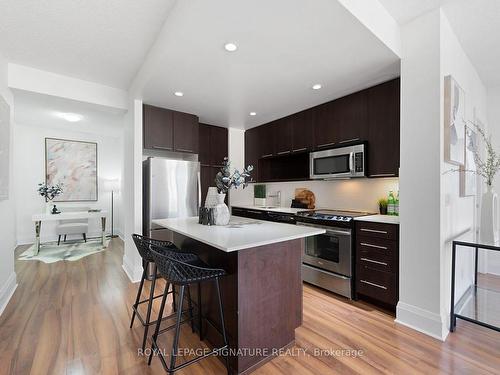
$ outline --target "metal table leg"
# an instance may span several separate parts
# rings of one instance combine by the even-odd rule
[[[455,303],[455,274],[456,252],[456,245],[454,242],[452,245],[452,258],[451,279],[451,297],[450,318],[450,330],[452,333],[455,329],[456,324],[456,320],[454,311]]]
[[[33,255],[38,255],[40,248],[40,235],[41,225],[41,221],[35,221],[35,247],[35,254]]]
[[[102,245],[105,246],[106,237],[105,236],[106,221],[106,217],[101,217],[102,232],[101,241]]]

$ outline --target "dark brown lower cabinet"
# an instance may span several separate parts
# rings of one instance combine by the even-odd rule
[[[399,271],[399,225],[395,224],[386,224],[371,222],[356,222],[356,266],[355,285],[357,298],[380,304],[384,307],[394,310],[399,299]]]

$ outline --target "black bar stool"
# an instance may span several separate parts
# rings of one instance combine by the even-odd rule
[[[154,333],[151,340],[152,344],[151,353],[149,354],[148,365],[150,365],[152,360],[153,354],[157,353],[165,370],[170,374],[200,360],[212,355],[221,353],[224,349],[228,350],[228,345],[219,282],[219,277],[225,276],[226,272],[222,269],[209,268],[207,264],[199,260],[196,262],[189,263],[176,259],[159,246],[151,245],[151,254],[160,272],[166,283]],[[185,288],[193,284],[213,280],[216,286],[223,339],[223,347],[216,348],[205,354],[190,360],[178,366],[175,366],[178,347],[181,324],[193,319],[192,315],[188,320],[182,320],[182,310]],[[160,330],[165,303],[170,285],[177,286],[180,288],[175,324],[164,329]],[[170,366],[168,366],[163,355],[159,349],[157,341],[159,335],[173,328],[175,328],[175,332],[170,359]],[[224,357],[228,374],[230,373],[229,360],[227,353]],[[199,315],[201,310],[199,307],[198,313]],[[201,335],[201,325],[200,327],[200,337]]]
[[[137,234],[133,234],[132,237],[139,253],[144,261],[144,270],[141,279],[135,302],[132,307],[133,312],[130,327],[132,328],[136,314],[141,323],[144,328],[144,333],[142,346],[142,350],[145,351],[149,326],[154,325],[157,321],[151,321],[151,311],[154,300],[163,296],[163,294],[154,296],[156,281],[156,265],[154,268],[153,277],[151,284],[149,298],[141,301],[140,299],[147,274],[148,265],[154,262],[150,250],[150,246],[155,245],[159,246],[159,249],[174,259],[177,259],[186,262],[198,261],[198,257],[194,254],[183,252],[176,247],[175,245],[168,241],[161,241],[148,238]],[[138,310],[139,305],[144,303],[148,303],[146,318],[144,319]],[[192,307],[190,304],[190,313],[192,316]],[[172,293],[175,295],[175,289],[168,293]],[[190,297],[190,293],[188,290],[188,297]],[[194,325],[191,326],[194,332]]]

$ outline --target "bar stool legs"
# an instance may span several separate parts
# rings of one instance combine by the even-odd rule
[[[148,366],[150,365],[154,354],[155,350],[157,350],[157,344],[156,344],[160,328],[161,322],[163,315],[165,304],[167,299],[168,291],[170,285],[167,281],[161,303],[154,334],[153,333],[152,340],[152,346],[151,351],[149,354],[148,362]]]
[[[143,342],[142,346],[143,352],[145,349],[147,340],[147,336],[149,328],[150,322],[151,312],[154,299],[154,295],[157,276],[156,275],[156,265],[154,265],[153,277],[151,282],[151,286],[149,300],[148,306],[144,331]]]
[[[229,349],[228,342],[226,332],[222,301],[221,296],[220,290],[219,279],[217,276],[214,281],[215,281],[219,305],[219,309],[221,322],[221,326],[223,338],[223,348]],[[227,354],[224,357],[228,374],[230,373],[229,358]]]
[[[143,287],[145,278],[146,278],[146,273],[147,263],[146,266],[143,271],[143,273],[141,277],[140,286],[139,286],[135,302],[133,306],[133,312],[131,321],[130,326],[130,328],[132,328],[136,314],[136,310],[139,303],[142,292]]]

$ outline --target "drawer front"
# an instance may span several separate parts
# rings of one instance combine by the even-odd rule
[[[357,236],[361,236],[377,238],[389,240],[398,240],[399,236],[399,226],[394,224],[385,224],[370,222],[356,222],[356,230]]]
[[[393,255],[383,255],[370,249],[366,250],[360,250],[358,247],[357,258],[357,263],[361,266],[365,266],[373,269],[392,273],[396,271],[396,266]]]
[[[357,268],[356,287],[356,292],[362,294],[388,304],[393,305],[397,304],[396,287],[396,278],[395,274],[374,269],[370,267],[359,264]]]

